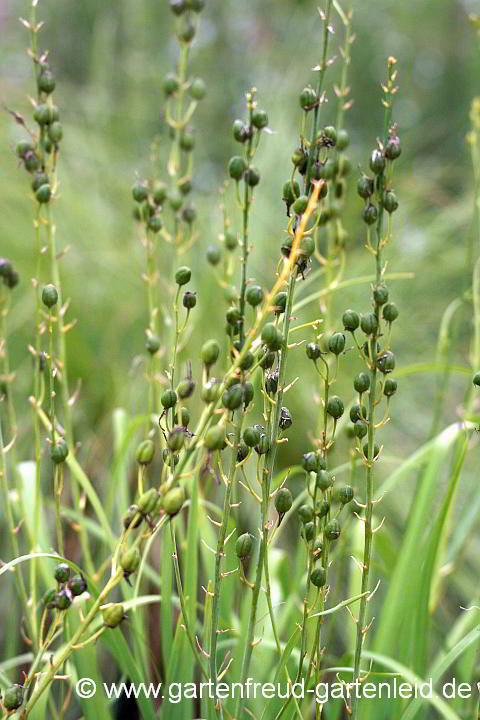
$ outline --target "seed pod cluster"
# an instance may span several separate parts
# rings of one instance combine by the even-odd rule
[[[80,574],[71,575],[71,571],[70,566],[66,563],[59,563],[54,570],[54,577],[57,583],[57,587],[51,589],[46,592],[43,598],[43,604],[46,609],[55,609],[59,611],[66,611],[71,605],[74,598],[83,594],[88,588],[85,578]]]

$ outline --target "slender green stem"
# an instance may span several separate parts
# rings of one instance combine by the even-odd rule
[[[237,465],[237,461],[238,447],[240,443],[244,412],[241,408],[237,413],[235,432],[231,454],[230,466],[225,489],[222,519],[217,542],[215,561],[215,574],[212,605],[211,636],[210,645],[210,677],[213,683],[215,696],[216,696],[217,674],[217,646],[219,611],[220,590],[223,577],[221,569],[224,555],[224,548],[230,515],[231,505],[231,500]],[[216,706],[219,717],[223,719],[223,710],[221,702],[217,701]]]
[[[369,580],[372,555],[373,533],[372,523],[374,491],[374,484],[375,412],[377,401],[377,341],[380,335],[380,306],[374,299],[374,310],[377,321],[377,328],[370,338],[369,349],[370,385],[368,393],[368,420],[366,471],[366,488],[364,526],[364,551],[363,555],[361,593],[367,593],[361,598],[356,630],[356,644],[355,648],[353,681],[354,685],[360,679],[362,649],[365,635],[368,630],[366,624],[366,613],[368,600]],[[383,215],[384,172],[377,176],[378,217],[376,226],[375,269],[376,267],[375,284],[379,285],[382,279]],[[384,102],[385,108],[384,138],[385,144],[388,138],[392,112],[393,83],[395,79],[394,58],[388,58],[388,85],[385,91],[386,98]],[[351,702],[352,720],[356,720],[358,711],[358,700],[357,693],[353,693]]]

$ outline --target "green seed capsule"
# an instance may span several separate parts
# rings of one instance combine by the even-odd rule
[[[202,11],[205,6],[205,0],[186,0],[186,2],[187,8],[192,10],[193,11],[198,13]]]
[[[343,485],[334,487],[334,499],[343,505],[350,503],[353,500],[354,494],[353,488],[349,485]]]
[[[312,521],[314,516],[313,508],[309,505],[304,504],[298,510],[298,516],[301,522],[305,524]]]
[[[263,348],[260,350],[259,357],[260,365],[263,370],[267,370],[271,368],[275,361],[276,357],[275,353],[268,350],[268,348]]]
[[[327,413],[335,419],[337,420],[343,415],[344,411],[344,406],[343,402],[339,397],[335,395],[328,399],[327,406]]]
[[[359,372],[354,379],[354,387],[355,391],[359,393],[363,393],[367,391],[370,386],[370,379],[369,375],[365,372]]]
[[[183,306],[188,310],[189,310],[193,309],[196,305],[197,301],[195,292],[188,291],[184,293],[184,295],[182,301]]]
[[[253,285],[248,288],[246,292],[245,298],[248,304],[250,304],[253,308],[261,304],[264,298],[264,293],[262,289],[259,285]]]
[[[148,199],[148,188],[145,183],[136,181],[132,188],[132,197],[136,202],[141,203]]]
[[[17,157],[21,158],[25,158],[28,153],[34,153],[34,147],[31,142],[24,140],[17,142],[15,150]]]
[[[316,476],[316,486],[319,490],[324,491],[328,490],[332,486],[333,482],[332,478],[326,470],[320,470]]]
[[[243,390],[241,385],[235,385],[230,388],[224,391],[222,398],[222,402],[225,408],[229,410],[233,411],[239,408],[243,401]]]
[[[70,592],[66,589],[63,589],[56,593],[55,600],[55,606],[58,610],[62,611],[66,611],[70,607],[72,603],[72,597]]]
[[[177,188],[173,188],[167,192],[167,197],[168,203],[171,209],[175,212],[179,211],[182,206],[184,199],[181,193]]]
[[[187,408],[182,406],[181,411],[181,426],[184,431],[188,426],[190,421],[190,414]],[[174,421],[176,423],[178,422],[178,418],[177,414],[175,414]]]
[[[323,542],[321,537],[320,536],[315,539],[312,549],[312,555],[315,561],[319,559],[321,556],[323,552]]]
[[[353,332],[359,327],[360,323],[360,319],[358,314],[353,310],[349,309],[344,312],[342,317],[342,321],[344,326],[344,329],[348,331]]]
[[[175,281],[179,286],[183,286],[189,282],[191,278],[191,269],[186,266],[182,266],[178,268],[175,274]]]
[[[282,515],[288,512],[291,508],[293,504],[293,499],[291,491],[285,487],[281,487],[277,492],[275,496],[275,507],[279,515]]]
[[[255,450],[258,455],[263,455],[267,453],[270,449],[270,443],[267,434],[262,431],[260,437],[260,442],[255,446]]]
[[[368,313],[362,316],[361,321],[361,328],[363,332],[367,335],[371,335],[377,332],[378,328],[378,321],[376,316],[374,312]]]
[[[138,527],[142,523],[143,519],[141,514],[137,505],[131,505],[128,509],[124,514],[122,520],[123,525],[126,530],[129,528],[134,529]]]
[[[257,428],[253,427],[248,427],[244,430],[243,435],[243,439],[246,445],[251,448],[255,447],[260,441],[260,432]]]
[[[248,128],[242,120],[238,119],[234,121],[232,129],[234,138],[237,142],[244,143],[248,138]]]
[[[152,488],[142,494],[138,500],[137,504],[138,510],[141,514],[146,515],[152,511],[155,507],[157,503],[159,495],[155,488]]]
[[[319,359],[322,353],[321,349],[319,345],[315,343],[309,343],[306,347],[306,354],[308,358],[315,361],[315,360]]]
[[[170,73],[165,76],[163,83],[163,88],[165,95],[170,96],[177,92],[180,87],[180,82],[177,76],[172,73]]]
[[[265,111],[260,109],[255,109],[252,114],[252,123],[258,130],[265,128],[268,124],[268,116]]]
[[[383,154],[380,150],[376,149],[372,152],[370,159],[370,167],[373,172],[378,175],[384,171],[385,167],[385,158]]]
[[[283,186],[282,198],[287,204],[289,206],[294,203],[296,199],[300,197],[300,184],[296,181],[287,181]]]
[[[302,215],[307,208],[308,204],[308,198],[306,195],[302,195],[296,199],[292,206],[293,212],[297,215]]]
[[[190,94],[194,100],[200,101],[205,97],[206,93],[206,85],[202,78],[196,77],[192,83],[189,89]]]
[[[376,221],[378,216],[378,212],[376,206],[369,202],[363,209],[362,215],[364,222],[368,225],[373,225]]]
[[[154,185],[152,196],[154,201],[155,205],[162,205],[165,201],[167,197],[167,193],[168,189],[166,184],[162,181],[156,181]]]
[[[221,248],[216,245],[211,245],[207,247],[206,256],[209,263],[213,266],[218,265],[221,259]]]
[[[51,459],[55,464],[59,464],[63,463],[66,459],[69,451],[68,446],[66,442],[63,438],[59,438],[51,448]]]
[[[28,152],[23,159],[25,168],[28,172],[33,172],[38,168],[39,164],[39,160],[35,152]],[[48,184],[48,178],[45,184],[49,185]]]
[[[59,583],[63,583],[67,582],[70,576],[70,568],[68,564],[64,563],[61,563],[56,566],[54,573],[55,580]]]
[[[393,191],[389,191],[384,194],[383,200],[383,205],[386,211],[391,214],[397,210],[399,205],[396,195]]]
[[[281,290],[275,297],[274,301],[275,315],[279,315],[285,312],[287,300],[287,293]]]
[[[171,517],[175,516],[181,509],[185,501],[185,492],[183,487],[179,486],[171,489],[166,494],[163,499],[162,506],[166,513]]]
[[[273,323],[266,323],[262,330],[261,336],[262,342],[268,345],[275,343],[277,336],[277,329]]]
[[[310,110],[314,107],[317,102],[317,95],[314,89],[310,86],[304,88],[300,94],[299,99],[300,107],[306,111]]]
[[[177,395],[175,391],[171,389],[166,389],[161,397],[161,402],[164,408],[167,409],[174,407],[177,401]]]
[[[111,604],[106,607],[102,609],[102,613],[103,621],[104,625],[110,628],[115,628],[124,620],[125,616],[125,610],[123,605],[119,603],[114,603],[116,604]]]
[[[373,459],[377,458],[380,452],[380,448],[378,444],[375,444],[373,448]],[[363,453],[364,457],[368,459],[368,443],[365,443],[363,447]]]
[[[34,111],[33,115],[34,119],[40,126],[44,126],[49,124],[58,118],[55,113],[58,113],[58,107],[55,112],[54,108],[44,103],[42,103],[37,105]]]
[[[341,533],[341,528],[339,523],[337,519],[332,519],[326,525],[324,533],[326,538],[331,541],[337,540]]]
[[[40,186],[37,190],[35,194],[37,200],[40,204],[44,204],[48,203],[51,198],[52,194],[50,185],[47,183]]]
[[[239,181],[243,176],[247,167],[246,163],[243,157],[237,156],[233,156],[230,160],[228,164],[228,171],[231,178]]]
[[[57,304],[58,300],[58,292],[56,288],[53,284],[49,284],[44,287],[42,291],[42,301],[45,306],[49,308],[53,307]]]
[[[299,251],[299,257],[297,261],[297,264],[305,262],[305,258],[310,258],[315,251],[315,241],[311,236],[307,236],[302,238],[300,242]]]
[[[383,285],[378,285],[380,286],[375,287],[373,291],[373,296],[374,300],[377,305],[384,305],[388,302],[389,293],[387,287]]]
[[[152,440],[146,439],[140,443],[137,447],[135,456],[137,463],[143,465],[147,465],[151,463],[153,459],[155,451],[155,446]]]
[[[51,588],[44,593],[42,600],[42,602],[45,608],[50,609],[55,608],[55,600],[57,592],[57,588]]]
[[[253,544],[252,538],[248,533],[244,533],[238,537],[236,541],[235,550],[236,554],[239,559],[244,560],[250,556],[252,550]]]
[[[184,426],[176,426],[169,434],[167,441],[168,446],[171,451],[175,452],[179,452],[183,448],[185,437]]]
[[[201,357],[202,361],[206,366],[210,366],[216,363],[218,359],[220,351],[220,347],[216,340],[212,339],[205,342],[201,350]]]
[[[70,590],[73,596],[79,596],[86,592],[88,587],[87,582],[81,573],[73,576],[68,583],[68,587]]]
[[[195,139],[194,135],[186,130],[184,130],[180,136],[180,147],[187,152],[191,152],[195,146]],[[186,196],[191,190],[192,185],[190,182],[189,187],[186,192],[181,185],[179,185],[181,193]]]
[[[161,230],[163,226],[163,222],[161,216],[156,214],[148,218],[147,224],[147,228],[151,231],[156,234]]]
[[[224,425],[217,424],[216,426],[209,428],[205,435],[204,441],[205,445],[208,449],[212,451],[224,449],[223,448],[225,441],[225,429]]]
[[[139,549],[136,547],[130,547],[121,557],[120,564],[125,573],[129,575],[130,574],[136,572],[140,564],[141,560],[141,555]]]
[[[337,141],[336,146],[339,151],[342,151],[348,147],[350,140],[348,132],[344,129],[340,129],[337,134]]]
[[[366,199],[370,198],[373,194],[374,190],[374,180],[366,175],[362,175],[357,182],[357,192],[360,197]]]
[[[480,372],[478,372],[474,375],[473,380],[473,384],[476,386],[480,386]]]
[[[148,202],[146,202],[142,205],[141,210],[141,219],[142,219],[148,223],[149,220],[154,216],[155,212],[155,207]]]
[[[183,14],[186,10],[187,8],[185,0],[170,0],[170,8],[174,15],[179,16]]]
[[[323,567],[319,567],[313,569],[310,575],[310,581],[315,587],[319,588],[324,586],[326,582],[326,572]]]
[[[383,392],[386,397],[390,397],[394,395],[396,393],[397,389],[397,381],[393,379],[389,378],[388,377],[385,381],[384,385]],[[479,384],[480,382],[480,376],[479,378]]]
[[[226,249],[231,252],[235,250],[236,249],[238,245],[238,241],[237,237],[235,233],[228,230],[225,234],[224,240]]]
[[[354,424],[357,420],[366,419],[367,417],[367,410],[365,406],[361,406],[357,403],[352,406],[350,410],[350,419]]]
[[[385,147],[385,156],[390,160],[395,160],[400,156],[401,152],[401,146],[399,138],[395,135],[391,135],[388,140]]]
[[[196,386],[196,383],[190,378],[185,378],[184,380],[180,381],[176,389],[177,395],[182,399],[186,399],[192,396]]]
[[[188,19],[187,19],[178,31],[178,36],[179,40],[189,44],[195,36],[196,29],[194,24]]]
[[[5,692],[3,699],[3,704],[7,712],[12,712],[20,708],[23,703],[24,697],[24,690],[22,686],[18,684],[11,685]]]
[[[302,536],[304,537],[307,543],[312,541],[314,538],[315,530],[315,526],[313,522],[308,522],[306,523],[305,523],[301,531]]]
[[[219,382],[213,379],[206,383],[202,388],[201,395],[202,400],[207,403],[215,402],[218,398],[220,386]]]
[[[395,369],[395,356],[393,352],[389,351],[386,351],[377,358],[377,367],[383,374],[387,374],[391,372]]]
[[[63,137],[63,126],[59,121],[55,121],[49,125],[48,130],[48,135],[50,139],[55,145],[59,144]]]
[[[395,321],[398,317],[399,313],[397,306],[392,302],[388,302],[390,303],[385,304],[383,308],[383,317],[386,321],[390,323]]]
[[[244,177],[246,184],[250,186],[250,187],[254,187],[258,185],[260,181],[260,173],[258,169],[254,166],[249,166],[246,171]]]
[[[367,435],[368,429],[367,425],[361,420],[357,420],[354,425],[354,435],[360,439],[361,439]]]
[[[325,499],[315,505],[315,515],[320,519],[326,516],[328,513],[330,509],[330,503],[326,500]]]
[[[337,141],[337,134],[336,130],[334,126],[326,126],[323,130],[322,134],[324,138],[328,141],[329,141],[329,146],[335,146]]]
[[[31,184],[31,186],[34,192],[36,192],[40,186],[45,185],[43,184],[48,184],[48,176],[43,172],[37,172]]]
[[[342,353],[345,347],[345,335],[342,333],[335,333],[330,336],[328,341],[328,345],[329,351],[336,355],[338,355]]]
[[[147,338],[145,346],[148,352],[152,355],[156,354],[160,348],[161,344],[161,340],[158,336],[154,335],[149,332]]]
[[[317,472],[318,468],[318,462],[319,456],[315,452],[311,451],[312,452],[305,453],[302,457],[301,464],[303,469],[307,472]]]

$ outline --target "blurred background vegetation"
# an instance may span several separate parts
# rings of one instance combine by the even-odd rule
[[[48,49],[57,80],[56,101],[60,107],[64,132],[60,163],[60,197],[54,208],[59,247],[70,247],[62,263],[64,295],[72,299],[68,317],[79,322],[67,338],[71,383],[83,382],[75,413],[76,435],[83,445],[84,464],[96,482],[109,481],[105,470],[111,450],[111,412],[119,405],[134,413],[144,409],[145,386],[137,357],[143,353],[146,304],[143,280],[144,258],[131,212],[131,187],[136,174],[148,175],[152,140],[157,137],[164,157],[169,143],[163,116],[162,78],[175,62],[177,46],[172,39],[173,20],[166,0],[87,0],[39,1],[39,15],[45,22],[40,44]],[[397,57],[399,91],[393,113],[404,150],[395,167],[395,188],[401,205],[394,218],[395,242],[388,250],[389,271],[415,271],[415,279],[390,283],[391,296],[401,311],[393,335],[398,367],[434,361],[441,318],[450,302],[469,289],[473,259],[479,254],[472,233],[472,175],[465,136],[469,128],[469,108],[480,78],[475,36],[467,17],[476,4],[473,0],[371,0],[367,3],[353,0],[355,40],[348,80],[355,103],[344,121],[353,139],[348,153],[353,163],[345,221],[349,233],[346,277],[372,273],[372,260],[363,248],[362,203],[354,191],[359,166],[364,168],[383,126],[380,83],[385,78],[387,56]],[[195,268],[192,287],[198,294],[191,358],[197,376],[201,365],[194,349],[224,326],[221,290],[214,285],[204,251],[223,229],[218,192],[224,180],[228,158],[237,151],[231,132],[232,120],[244,114],[244,94],[253,84],[258,90],[259,105],[267,110],[274,134],[263,137],[256,163],[263,174],[254,205],[251,237],[254,244],[249,275],[263,284],[271,285],[286,222],[281,186],[291,172],[290,155],[297,143],[300,120],[298,93],[314,77],[310,69],[320,61],[321,25],[316,2],[305,0],[209,0],[192,53],[192,70],[207,81],[208,94],[195,115],[196,138],[194,198],[199,210],[199,239],[185,259]],[[12,148],[22,132],[7,112],[0,112],[0,184],[1,188],[0,255],[10,257],[22,276],[10,322],[12,363],[17,373],[14,394],[21,421],[20,456],[31,457],[31,419],[27,399],[31,388],[30,356],[26,349],[34,333],[32,201],[24,171],[18,165]],[[392,404],[392,420],[381,436],[390,454],[404,459],[430,436],[440,374],[422,373],[399,378],[399,391]],[[28,117],[32,78],[31,63],[25,52],[29,37],[17,18],[28,15],[28,4],[18,0],[3,0],[0,9],[1,58],[0,63],[1,102]],[[308,436],[315,430],[317,408],[312,402],[313,372],[299,349],[288,373],[302,378],[288,399],[295,423],[288,447],[281,447],[280,464],[293,463],[309,446]],[[449,353],[453,363],[468,368],[472,307],[466,300],[454,317]],[[470,375],[454,374],[448,379],[446,402],[435,430],[455,421]],[[387,501],[388,534],[400,530],[414,490],[414,482],[395,491]],[[339,321],[344,308],[368,311],[368,286],[362,285],[334,295],[334,315]],[[323,122],[334,119],[335,105],[332,87],[341,67],[337,61],[327,75],[328,99]],[[461,513],[472,500],[474,474],[466,472],[457,512]],[[352,354],[346,359],[341,391],[350,398],[351,377],[359,368]],[[171,248],[165,248],[160,269],[171,272]],[[319,307],[311,304],[301,316],[303,322],[318,316]],[[474,587],[475,575],[467,571],[461,596]],[[468,549],[466,568],[478,553],[474,544]],[[341,41],[342,25],[335,16],[336,41]]]

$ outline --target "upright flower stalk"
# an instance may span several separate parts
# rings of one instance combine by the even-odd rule
[[[355,433],[357,437],[357,449],[363,459],[365,467],[365,494],[364,515],[361,519],[364,525],[364,549],[362,565],[361,599],[357,623],[353,683],[361,679],[361,659],[363,643],[369,628],[367,624],[367,605],[369,598],[373,535],[378,528],[374,529],[372,523],[374,500],[374,467],[380,456],[381,448],[375,443],[376,431],[388,421],[389,400],[397,388],[396,381],[387,376],[395,369],[395,357],[390,348],[391,326],[399,314],[395,304],[389,301],[389,293],[383,278],[385,269],[382,260],[382,251],[392,237],[391,228],[391,215],[399,205],[391,186],[393,163],[401,152],[400,141],[391,122],[393,97],[397,90],[395,83],[396,76],[395,59],[391,56],[388,60],[388,76],[384,91],[385,120],[383,142],[379,142],[370,159],[370,168],[375,177],[361,176],[357,188],[365,202],[363,218],[367,226],[366,248],[375,258],[375,283],[372,288],[372,301],[373,311],[363,315],[360,321],[354,311],[346,311],[343,317],[345,329],[351,332],[368,372],[359,374],[353,382],[359,394],[359,403],[352,418],[355,422]],[[386,407],[383,419],[377,423],[376,410],[382,399],[382,391],[386,402]],[[353,692],[351,704],[352,720],[356,720],[358,709],[358,694]],[[363,346],[359,346],[354,333],[359,324],[367,339]],[[366,413],[362,402],[363,394],[367,393],[368,402]],[[383,227],[385,211],[388,216],[387,228]],[[366,435],[367,440],[362,448],[360,439]]]

